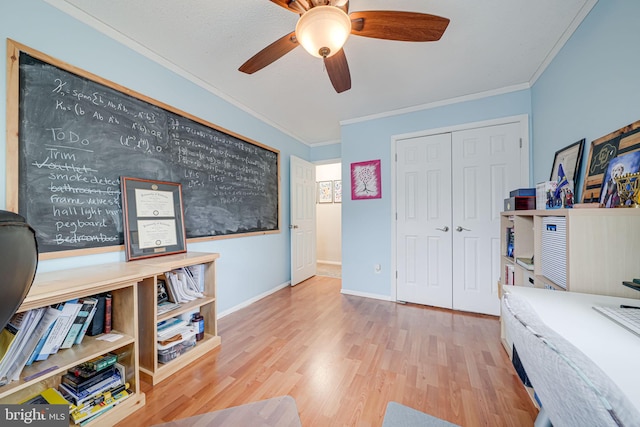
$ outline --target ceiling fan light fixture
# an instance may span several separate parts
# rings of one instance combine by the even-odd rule
[[[320,58],[329,57],[335,54],[343,47],[351,32],[351,21],[348,15],[342,10],[334,6],[316,6],[303,14],[298,21],[295,32],[297,40],[304,48],[308,52],[312,55]]]

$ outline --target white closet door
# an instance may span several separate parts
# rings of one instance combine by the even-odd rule
[[[498,292],[500,244],[499,221],[505,198],[512,189],[526,187],[528,180],[528,156],[520,146],[521,123],[510,123],[442,134],[399,140],[396,144],[396,207],[397,211],[396,232],[397,300],[459,310],[495,315],[499,314]]]
[[[452,134],[453,181],[453,234],[454,257],[453,262],[453,309],[495,315],[499,314],[498,284],[499,276],[500,239],[499,232],[500,214],[504,206],[504,198],[508,196],[510,190],[528,186],[521,174],[520,123],[512,123],[456,132]]]
[[[451,193],[451,134],[441,134],[397,141],[397,228],[396,232],[397,266],[397,300],[447,308],[452,308],[452,284]]]

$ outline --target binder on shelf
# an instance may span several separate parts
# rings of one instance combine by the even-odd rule
[[[74,344],[80,344],[84,337],[97,310],[98,299],[93,297],[85,298],[84,297],[84,301],[91,303],[91,308],[89,313],[74,342]]]
[[[0,385],[4,385],[19,377],[20,373],[24,367],[31,353],[37,344],[37,340],[34,337],[34,332],[38,325],[45,311],[45,307],[15,314],[2,332],[3,336],[12,334],[14,335],[0,362]]]
[[[39,354],[36,359],[37,361],[46,360],[50,354],[55,354],[59,349],[70,328],[72,323],[80,309],[82,305],[74,302],[66,302],[58,305],[57,309],[61,311],[59,316],[49,334]]]
[[[106,294],[93,295],[97,299],[96,310],[88,328],[85,335],[91,336],[95,336],[103,333],[104,329],[105,309]]]
[[[40,353],[47,339],[61,312],[53,307],[47,307],[42,319],[41,318],[41,323],[44,322],[43,325],[46,325],[46,329],[43,334],[39,337],[36,345],[25,365],[28,366],[32,364],[36,359]]]
[[[60,347],[61,349],[70,348],[75,342],[86,321],[94,307],[96,301],[91,299],[78,300],[78,304],[80,304],[80,309],[78,313],[72,323],[68,333],[67,334]]]

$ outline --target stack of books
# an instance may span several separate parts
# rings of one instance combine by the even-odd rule
[[[58,387],[61,394],[72,404],[71,419],[77,424],[87,422],[124,400],[132,394],[126,381],[125,370],[123,366],[117,363],[118,355],[108,354],[70,369],[64,374]]]

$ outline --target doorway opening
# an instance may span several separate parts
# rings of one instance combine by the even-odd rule
[[[316,203],[316,245],[317,275],[335,277],[341,277],[342,258],[341,253],[341,223],[342,183],[341,162],[316,165],[317,194]]]

